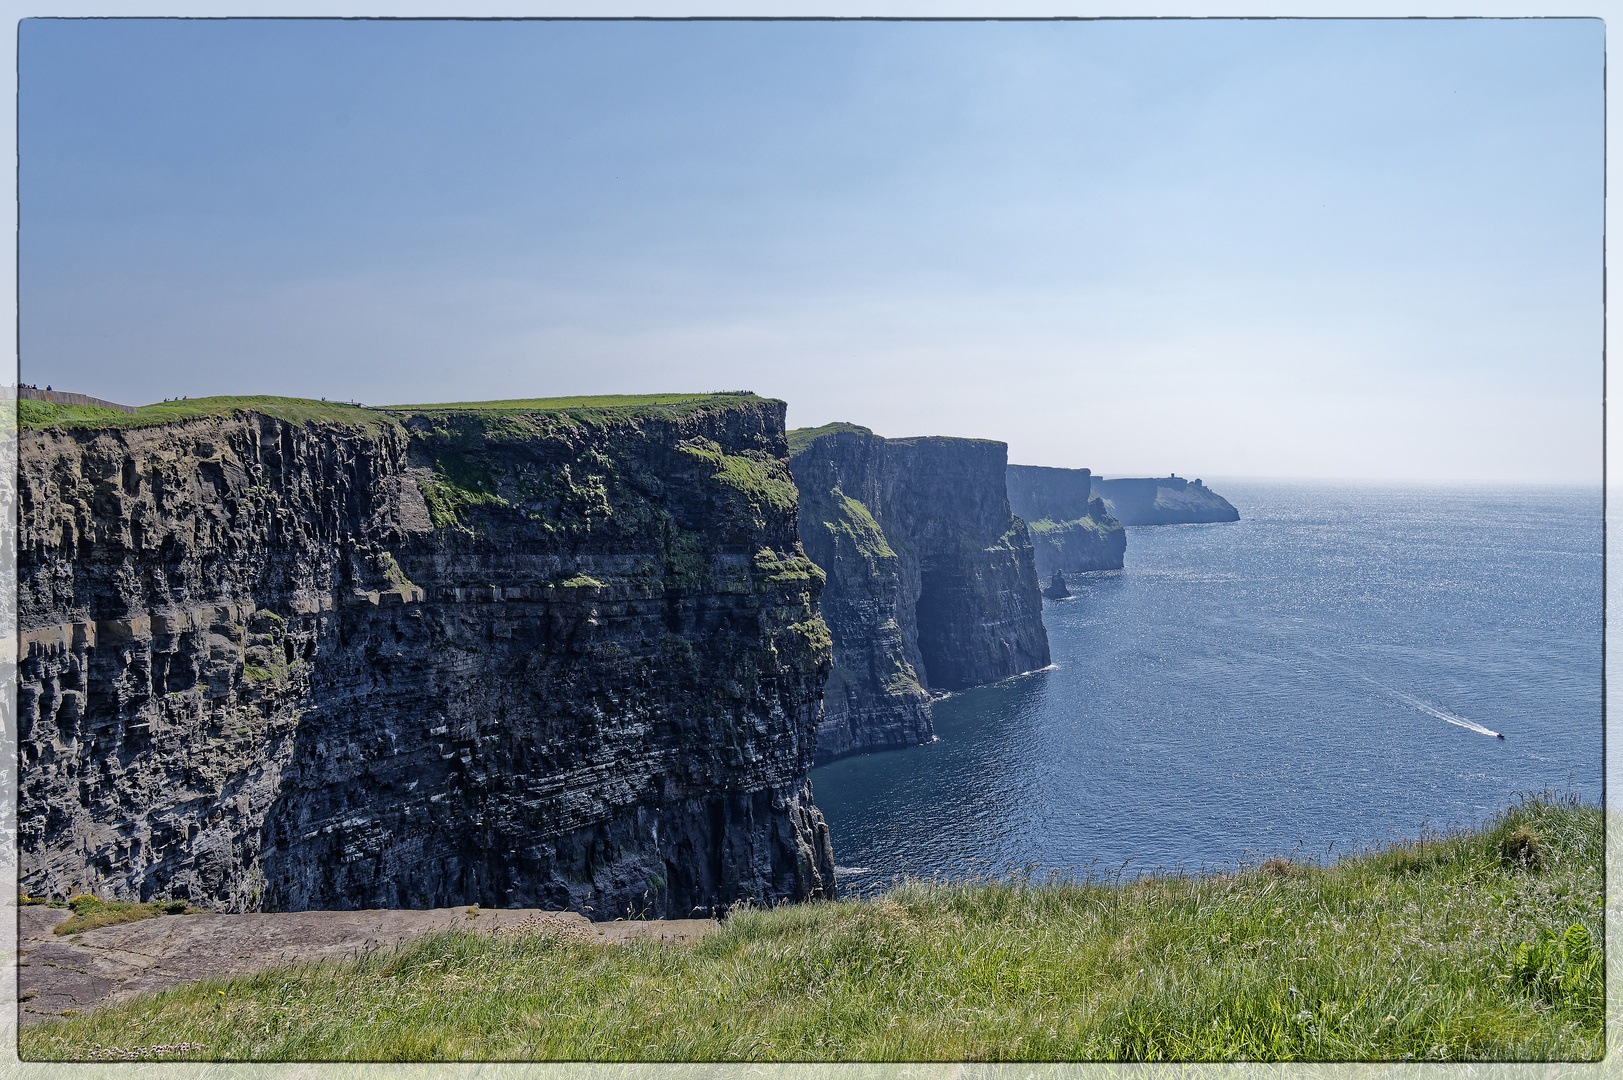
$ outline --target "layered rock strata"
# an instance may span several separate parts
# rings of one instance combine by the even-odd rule
[[[800,551],[780,402],[734,395],[642,408],[349,411],[342,419],[302,420],[300,402],[121,429],[32,428],[22,431],[19,549],[20,888],[33,895],[87,892],[114,899],[183,898],[224,911],[463,905],[578,910],[597,920],[638,913],[667,916],[832,894],[832,847],[807,781],[831,643],[816,607],[823,575]]]
[[[1239,512],[1225,499],[1209,489],[1198,479],[1191,481],[1173,475],[1165,478],[1126,478],[1116,479],[1092,478],[1092,492],[1103,500],[1108,511],[1124,525],[1150,525],[1230,522],[1239,520]]]
[[[958,690],[1048,666],[1049,652],[1030,540],[1024,523],[1010,512],[1004,489],[1005,443],[952,438],[885,439],[852,424],[791,432],[791,465],[801,498],[800,537],[808,556],[828,573],[822,609],[833,639],[834,662],[818,732],[817,759],[820,763],[856,752],[905,746],[932,739],[929,692]]]
[[[1027,522],[1031,534],[1037,571],[1041,579],[1051,581],[1054,574],[1090,572],[1123,568],[1127,535],[1121,522],[1109,513],[1103,501],[1091,495],[1091,470],[1019,465],[1009,465],[1006,474],[1010,508]]]

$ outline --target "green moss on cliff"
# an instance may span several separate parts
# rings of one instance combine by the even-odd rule
[[[865,505],[858,500],[847,497],[839,488],[835,488],[824,507],[835,520],[823,520],[824,526],[834,533],[837,546],[841,538],[848,540],[860,554],[871,559],[887,559],[896,557],[882,530]]]
[[[663,537],[665,569],[665,582],[668,587],[679,589],[691,588],[706,584],[710,579],[711,563],[700,536],[668,522]]]
[[[552,583],[555,587],[566,588],[601,588],[606,586],[604,582],[586,574],[577,573],[565,579]]]
[[[815,582],[820,590],[826,579],[825,573],[810,560],[801,556],[784,556],[763,547],[751,560],[758,581],[771,585],[779,585]]]
[[[826,623],[818,617],[792,624],[790,628],[801,640],[805,647],[814,654],[830,654],[832,650],[832,638]]]
[[[1044,519],[1027,522],[1031,534],[1036,537],[1080,528],[1103,536],[1104,534],[1121,529],[1121,525],[1102,522],[1091,516],[1060,522]]]
[[[479,505],[507,505],[507,501],[498,493],[496,480],[488,468],[470,462],[460,450],[445,450],[435,455],[435,470],[432,478],[420,481],[420,488],[428,505],[432,521],[437,528],[462,527],[467,511]]]
[[[783,462],[764,453],[750,452],[730,455],[715,441],[707,439],[679,446],[683,453],[714,467],[713,478],[741,494],[760,518],[768,513],[793,514],[798,510],[798,492]]]

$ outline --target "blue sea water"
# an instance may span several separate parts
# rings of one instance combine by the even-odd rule
[[[1101,873],[1208,869],[1274,854],[1330,858],[1358,847],[1483,820],[1520,793],[1554,788],[1598,800],[1601,793],[1602,518],[1600,489],[1327,484],[1239,481],[1211,484],[1242,512],[1239,523],[1129,528],[1125,570],[1071,577],[1072,598],[1043,604],[1054,667],[941,699],[935,706],[935,743],[845,759],[812,771],[815,798],[830,824],[836,861],[846,893],[886,884],[896,874],[1000,873],[1024,868]]]

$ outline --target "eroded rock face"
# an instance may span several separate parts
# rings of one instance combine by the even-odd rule
[[[1049,582],[1055,573],[1076,573],[1123,568],[1127,535],[1121,522],[1109,513],[1103,501],[1091,496],[1092,473],[1087,469],[1068,469],[1010,464],[1007,469],[1008,494],[1011,510],[1029,523],[1038,575]]]
[[[816,761],[822,763],[860,751],[902,747],[928,742],[934,737],[928,694],[920,681],[916,643],[910,655],[902,624],[912,625],[912,611],[903,603],[903,560],[891,546],[873,513],[883,503],[888,469],[884,439],[864,430],[840,432],[817,440],[811,448],[790,458],[800,495],[800,534],[806,555],[829,575],[820,602],[833,641],[833,666],[825,691],[823,716],[817,731]],[[916,604],[917,567],[910,574]]]
[[[126,430],[26,430],[21,437],[20,617],[21,889],[35,895],[89,891],[116,900],[182,897],[226,911],[481,905],[575,910],[603,920],[631,911],[679,917],[732,904],[832,895],[832,848],[807,782],[831,645],[816,606],[822,575],[800,552],[779,402],[744,399],[685,415],[416,413],[363,425],[300,424],[255,413]]]
[[[1209,489],[1198,479],[1191,481],[1173,475],[1165,478],[1128,478],[1116,479],[1092,478],[1093,493],[1104,500],[1109,511],[1125,525],[1145,525],[1229,522],[1239,520],[1239,512],[1225,499]]]
[[[1004,489],[1006,446],[998,441],[949,438],[884,439],[851,424],[798,433],[791,463],[802,500],[800,532],[807,554],[830,574],[822,607],[834,641],[834,663],[816,753],[820,763],[853,752],[904,746],[933,738],[928,711],[929,690],[960,690],[1048,666],[1049,653],[1031,544],[1024,523],[1010,512]]]

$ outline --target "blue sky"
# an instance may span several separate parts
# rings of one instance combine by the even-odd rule
[[[19,40],[21,378],[136,403],[182,394],[274,393],[382,403],[568,394],[747,388],[789,400],[792,425],[849,419],[889,435],[950,434],[1006,439],[1013,460],[1131,474],[1600,480],[1603,31],[1599,20],[1139,21],[1069,23],[93,21],[25,21]]]

